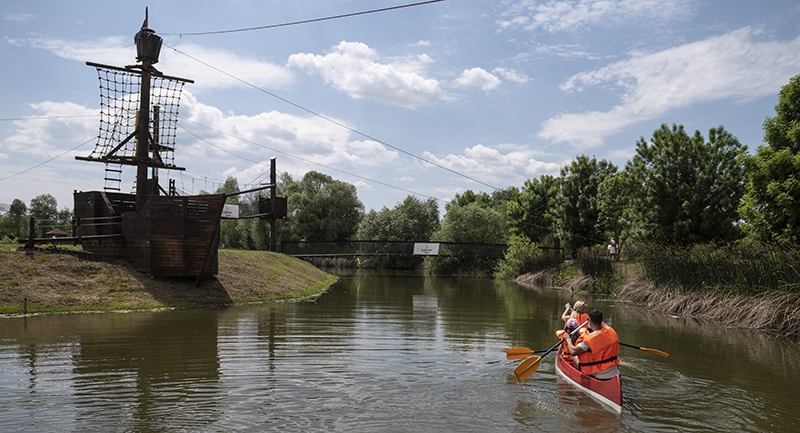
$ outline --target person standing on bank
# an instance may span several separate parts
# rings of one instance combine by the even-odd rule
[[[617,357],[619,350],[619,340],[617,334],[613,328],[603,322],[603,313],[596,309],[588,313],[589,319],[588,330],[580,336],[574,345],[570,338],[565,339],[567,350],[578,368],[585,374],[590,375],[598,379],[605,380],[610,379],[620,374],[618,367],[619,361]]]
[[[617,247],[616,242],[614,238],[612,238],[607,248],[608,256],[610,260],[616,260],[617,258]]]

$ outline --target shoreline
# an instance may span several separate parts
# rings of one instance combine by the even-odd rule
[[[287,255],[262,251],[232,250],[219,250],[219,271],[216,277],[203,280],[198,286],[195,279],[154,278],[135,270],[131,264],[123,259],[83,252],[79,247],[55,247],[27,249],[3,244],[0,248],[0,316],[30,315],[44,313],[130,311],[189,308],[219,308],[240,304],[279,301],[303,301],[317,297],[338,280],[336,276],[323,271],[306,262]]]
[[[732,327],[759,331],[769,335],[783,337],[796,342],[800,342],[800,294],[781,292],[770,292],[753,295],[731,295],[722,290],[693,291],[687,292],[675,287],[658,287],[651,282],[628,275],[625,283],[619,286],[608,296],[616,300],[636,303],[647,309],[668,315],[696,319]],[[513,280],[522,286],[547,286],[575,293],[594,293],[593,286],[595,280],[583,274],[559,282],[556,277],[546,272],[522,274]]]

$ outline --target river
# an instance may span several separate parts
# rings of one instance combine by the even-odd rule
[[[579,299],[559,290],[525,288],[507,281],[451,278],[430,278],[398,273],[359,273],[347,276],[314,302],[245,305],[218,310],[187,310],[148,312],[61,314],[0,318],[0,429],[4,432],[128,431],[132,432],[215,431],[425,432],[668,432],[679,431],[796,432],[800,421],[800,402],[794,388],[800,376],[800,347],[795,343],[753,332],[652,313],[620,301],[584,298],[591,307],[600,307],[624,343],[667,351],[668,358],[632,348],[621,347],[624,403],[621,415],[613,413],[556,376],[551,354],[530,378],[519,384],[512,371],[519,361],[505,360],[505,349],[518,345],[542,350],[554,345],[564,303]]]

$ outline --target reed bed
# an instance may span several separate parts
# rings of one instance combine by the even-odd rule
[[[714,291],[721,291],[733,294],[754,295],[776,291],[796,293],[800,292],[800,275],[798,264],[800,264],[800,250],[771,245],[737,243],[726,245],[712,245],[706,244],[687,247],[653,244],[631,245],[628,249],[629,258],[640,264],[643,272],[642,279],[653,281],[658,286],[677,287],[683,293]]]
[[[736,294],[721,290],[712,290],[688,292],[676,287],[656,287],[653,282],[636,281],[627,284],[621,288],[618,294],[620,298],[624,298],[651,309],[663,311],[671,315],[696,318],[730,326],[762,330],[770,334],[781,335],[796,340],[800,340],[800,293],[784,291],[766,291],[756,295]]]

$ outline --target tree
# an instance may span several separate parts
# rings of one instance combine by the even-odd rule
[[[597,205],[598,213],[598,219],[597,226],[598,232],[603,234],[603,239],[613,238],[620,240],[623,234],[627,235],[627,228],[631,226],[625,218],[625,211],[629,206],[630,197],[627,193],[628,189],[625,183],[624,173],[616,173],[605,178],[598,187]],[[618,244],[618,248],[622,245]]]
[[[446,213],[453,206],[463,207],[471,203],[476,203],[482,207],[496,209],[502,212],[506,212],[507,203],[517,198],[519,194],[517,187],[510,187],[503,189],[498,189],[489,194],[485,192],[476,193],[471,190],[466,190],[464,193],[455,195],[454,199],[445,205]]]
[[[767,144],[759,147],[755,155],[750,159],[746,192],[741,205],[740,211],[744,220],[743,229],[750,236],[761,241],[775,241],[786,244],[797,244],[800,239],[800,180],[797,175],[800,171],[800,75],[796,75],[781,89],[778,103],[775,107],[776,115],[766,119],[763,125],[765,133],[764,139]]]
[[[423,201],[409,195],[404,201],[396,205],[393,209],[383,208],[379,211],[372,210],[366,214],[359,224],[357,236],[359,240],[413,241],[428,242],[439,226],[438,202],[433,198]],[[369,267],[398,268],[413,268],[422,263],[423,257],[397,256],[378,256],[376,257],[366,257],[362,265]]]
[[[585,155],[581,155],[561,169],[560,211],[561,228],[563,232],[563,238],[572,249],[595,245],[604,241],[604,234],[597,223],[600,221],[597,201],[599,185],[602,181],[616,173],[618,167],[605,160],[597,161],[594,157],[590,159]]]
[[[558,219],[558,209],[559,179],[549,175],[543,175],[538,179],[529,179],[524,182],[522,189],[517,198],[509,201],[507,207],[509,218],[509,222],[514,232],[536,243],[540,243],[546,238],[554,236]]]
[[[744,192],[745,168],[747,148],[721,126],[710,129],[708,143],[698,130],[690,137],[682,126],[674,125],[671,130],[665,123],[653,133],[650,143],[641,138],[637,143],[636,155],[626,165],[624,177],[630,196],[627,217],[634,226],[632,232],[645,240],[669,243],[686,244],[734,240],[738,235],[738,207]]]
[[[329,176],[315,171],[308,171],[300,182],[293,182],[290,176],[283,179],[291,182],[286,184],[286,188],[291,228],[288,233],[298,236],[298,240],[313,241],[330,241],[351,239],[356,232],[358,224],[363,216],[364,210],[363,204],[358,200],[355,186],[341,181],[335,180]]]
[[[505,244],[508,238],[507,219],[505,212],[489,207],[484,207],[478,202],[473,202],[463,206],[454,205],[449,207],[439,230],[433,236],[433,241],[446,242],[477,243],[488,243]],[[428,258],[428,263],[432,272],[443,272],[447,273],[460,272],[472,274],[490,275],[498,260],[472,257],[466,249],[448,246],[451,250],[452,257],[437,256]]]
[[[249,234],[247,230],[242,230],[239,223],[242,222],[244,226],[248,225],[247,220],[238,220],[224,219],[220,221],[220,236],[219,245],[228,248],[249,248],[248,238]],[[235,194],[240,192],[238,181],[235,177],[229,176],[221,186],[216,190],[215,194]],[[226,204],[240,205],[240,195],[233,195],[226,198]]]
[[[42,194],[31,199],[29,210],[30,214],[36,221],[38,227],[35,236],[39,237],[43,237],[44,233],[57,226],[58,218],[58,210],[56,198],[49,194]]]
[[[0,239],[7,236],[12,239],[16,239],[22,237],[27,237],[27,233],[25,217],[27,213],[27,207],[25,203],[18,199],[14,199],[11,204],[8,212],[2,220],[3,224],[0,228]]]

